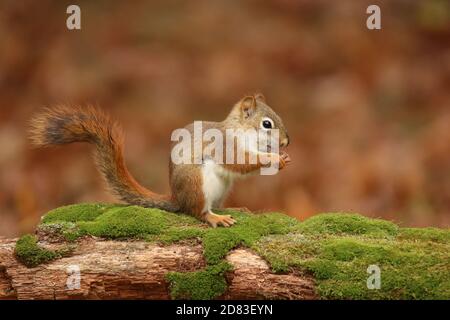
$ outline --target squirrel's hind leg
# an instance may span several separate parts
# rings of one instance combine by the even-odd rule
[[[209,172],[206,176],[201,166],[187,165],[174,166],[171,177],[171,183],[172,191],[180,207],[180,211],[188,213],[207,223],[213,227],[221,226],[228,227],[234,224],[235,220],[229,215],[217,215],[211,211],[212,204],[223,197],[223,190],[227,189],[222,187],[221,182],[217,177]]]
[[[223,176],[221,166],[215,163],[211,160],[207,160],[202,166],[201,172],[202,174],[202,190],[204,201],[203,214],[202,219],[207,222],[213,227],[222,226],[229,227],[236,222],[230,215],[219,215],[212,212],[211,209],[221,204],[226,196],[231,185],[231,181]]]

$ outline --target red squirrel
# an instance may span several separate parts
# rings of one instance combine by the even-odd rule
[[[170,160],[169,175],[171,191],[170,195],[157,194],[141,186],[130,173],[125,164],[123,153],[123,134],[119,125],[103,112],[93,107],[75,107],[59,106],[46,109],[32,119],[30,137],[34,145],[42,147],[67,144],[75,142],[86,142],[94,145],[96,164],[111,190],[125,202],[129,204],[175,212],[180,212],[192,215],[214,227],[219,226],[229,227],[236,222],[230,215],[220,215],[213,213],[213,209],[221,206],[235,178],[254,172],[268,164],[261,161],[262,156],[270,156],[280,170],[292,160],[286,152],[273,153],[266,150],[245,150],[245,163],[218,163],[202,158],[200,163],[175,164]],[[263,94],[253,94],[245,97],[235,104],[228,116],[221,122],[202,122],[204,129],[214,128],[225,134],[226,129],[263,129],[267,131],[278,129],[279,147],[286,147],[289,143],[289,137],[281,119],[267,104]],[[184,128],[193,133],[193,123]],[[256,161],[252,163],[248,160],[250,156],[255,156]]]

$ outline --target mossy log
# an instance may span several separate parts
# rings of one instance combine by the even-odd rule
[[[199,243],[174,244],[163,246],[142,241],[120,241],[104,240],[87,237],[78,242],[77,248],[69,256],[31,268],[24,266],[14,256],[15,240],[0,240],[0,259],[1,263],[0,280],[0,299],[170,299],[170,285],[165,276],[169,272],[192,272],[204,268],[206,264],[202,251],[202,247]],[[234,249],[226,257],[234,269],[226,273],[228,288],[220,298],[227,299],[281,299],[316,299],[313,277],[291,273],[287,274],[273,274],[265,261],[249,249]],[[67,282],[71,275],[70,266],[78,266],[81,272],[79,288],[69,288]],[[61,244],[46,244],[47,248],[56,248]]]
[[[280,213],[256,214],[231,210],[221,212],[233,215],[238,222],[230,228],[211,228],[190,216],[134,206],[91,204],[84,204],[58,208],[45,215],[33,235],[25,235],[18,239],[0,239],[0,299],[450,299],[450,230],[433,228],[402,228],[389,221],[368,218],[357,214],[337,213],[320,214],[301,222]],[[376,288],[368,286],[369,271],[374,265],[380,270],[381,284]]]

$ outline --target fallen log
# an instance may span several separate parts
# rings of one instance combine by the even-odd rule
[[[18,239],[0,239],[0,299],[415,299],[450,299],[449,257],[450,247],[450,230],[434,228],[403,228],[390,221],[369,218],[356,214],[336,213],[320,214],[301,222],[280,213],[257,214],[228,210],[238,222],[231,227],[214,229],[190,216],[134,206],[99,204],[82,204],[55,209],[44,216],[34,235],[25,235]]]
[[[0,299],[170,299],[170,285],[165,276],[169,272],[187,272],[200,270],[205,267],[201,243],[173,244],[165,246],[141,241],[114,241],[88,237],[81,240],[70,257],[66,257],[32,268],[28,268],[18,261],[14,255],[15,239],[0,239]],[[234,269],[226,274],[228,289],[218,299],[313,299],[317,297],[314,290],[314,281],[312,277],[293,273],[287,274],[273,274],[264,260],[249,249],[234,249],[225,257]],[[45,244],[48,248],[57,247],[59,243]],[[74,274],[73,270],[79,270],[79,276]],[[73,283],[79,277],[79,286]]]

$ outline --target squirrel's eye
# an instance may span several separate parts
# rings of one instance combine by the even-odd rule
[[[271,121],[265,120],[264,119],[263,124],[264,128],[270,129],[272,126],[273,125],[269,122]]]
[[[267,129],[272,129],[273,127],[273,121],[270,119],[266,118],[262,120],[261,124],[262,128]]]

